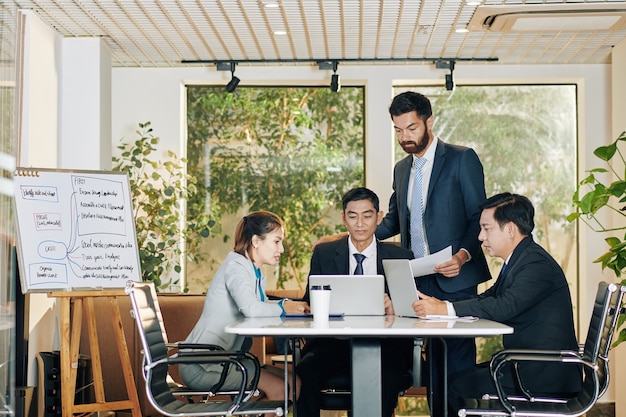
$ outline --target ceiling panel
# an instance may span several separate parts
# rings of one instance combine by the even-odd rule
[[[583,27],[572,30],[536,30],[521,32],[488,30],[475,22],[469,32],[457,33],[458,29],[466,29],[474,17],[487,6],[520,7],[522,11],[544,6],[556,6],[567,9],[581,6],[626,9],[625,1],[528,1],[487,0],[472,3],[460,0],[221,0],[15,0],[21,8],[32,10],[62,35],[68,37],[100,36],[112,50],[113,65],[119,67],[172,67],[196,65],[187,61],[264,61],[292,63],[299,61],[344,60],[344,65],[376,60],[402,63],[408,60],[427,61],[438,58],[473,60],[497,59],[498,64],[587,64],[610,63],[611,46],[625,39],[626,29],[588,30]],[[1,42],[15,42],[8,38]]]

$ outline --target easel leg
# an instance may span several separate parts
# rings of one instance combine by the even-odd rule
[[[70,298],[61,298],[61,338],[60,342],[61,380],[62,414],[63,417],[72,417],[74,405],[77,368],[71,365],[77,363],[81,329],[82,311],[82,299],[76,299],[74,303],[73,317],[70,319],[71,302]],[[71,325],[71,319],[74,323],[74,326]]]
[[[85,298],[86,306],[87,329],[89,334],[89,338],[91,358],[92,374],[93,375],[95,399],[96,403],[104,403],[105,399],[104,386],[102,372],[101,360],[95,313],[94,302],[93,298]]]
[[[109,297],[109,301],[112,315],[114,319],[113,324],[114,322],[116,336],[116,340],[120,357],[121,365],[126,385],[129,401],[133,404],[132,415],[134,417],[141,417],[140,407],[133,374],[125,337],[122,325],[122,321],[119,309],[119,305],[116,297]]]

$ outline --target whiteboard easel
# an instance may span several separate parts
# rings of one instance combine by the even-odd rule
[[[76,289],[124,288],[128,280],[141,281],[141,275],[132,203],[127,173],[118,172],[53,170],[29,168],[18,168],[14,177],[19,263],[22,292],[70,291]]]
[[[117,296],[125,296],[123,289],[128,281],[141,281],[141,273],[128,175],[120,172],[54,170],[48,169],[18,168],[14,176],[18,259],[22,292],[48,292],[48,296],[58,298],[61,306],[60,319],[60,356],[62,416],[89,415],[97,411],[131,410],[133,417],[142,417],[117,300]],[[113,323],[117,348],[121,362],[128,400],[106,401],[104,389],[94,301],[95,297],[108,297],[111,315],[104,316]],[[95,404],[74,404],[80,340],[83,314],[86,320],[90,346],[92,372],[94,380]]]

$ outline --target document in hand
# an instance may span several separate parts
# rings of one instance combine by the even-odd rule
[[[411,269],[414,277],[419,277],[432,274],[434,273],[434,268],[435,266],[451,259],[452,255],[452,247],[448,246],[440,251],[430,255],[415,259],[411,260],[410,263]]]

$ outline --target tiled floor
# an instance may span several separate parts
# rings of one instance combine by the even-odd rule
[[[586,417],[615,417],[615,403],[600,403],[595,405],[585,416]],[[347,417],[346,411],[323,411],[320,413],[320,417]],[[414,415],[409,416],[412,417],[426,417],[428,416]],[[396,417],[410,417],[408,416],[401,416],[397,413]]]

